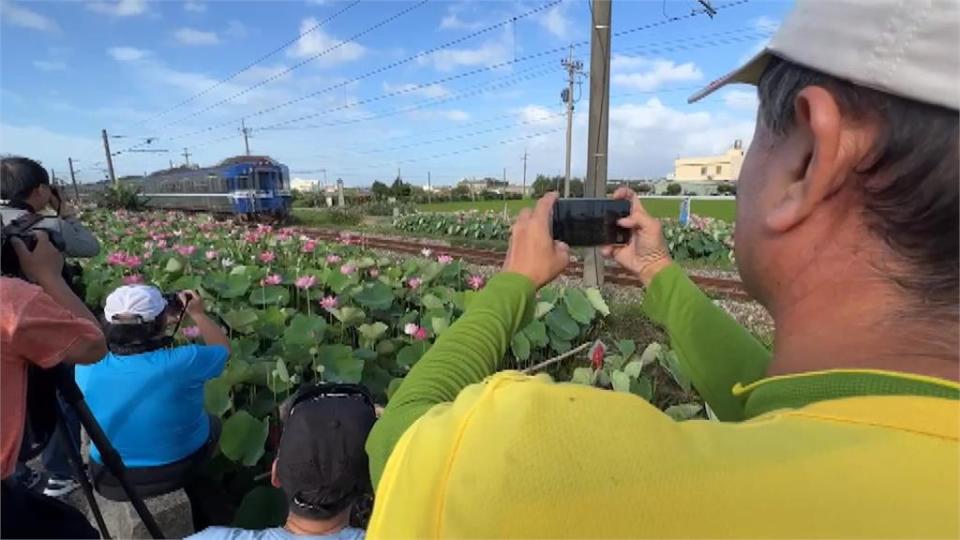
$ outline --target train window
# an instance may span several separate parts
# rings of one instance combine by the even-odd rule
[[[236,190],[248,190],[251,188],[250,184],[250,180],[248,176],[239,176],[235,178],[236,186]]]

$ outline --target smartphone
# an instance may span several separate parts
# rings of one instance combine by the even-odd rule
[[[617,225],[617,221],[630,215],[631,205],[630,201],[599,198],[578,198],[574,199],[559,199],[553,209],[552,226],[553,238],[572,246],[592,246],[626,244],[629,240],[630,231]]]

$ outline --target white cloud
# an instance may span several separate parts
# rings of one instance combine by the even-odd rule
[[[523,124],[531,124],[539,126],[555,127],[561,125],[563,121],[562,117],[556,112],[538,105],[528,105],[520,110],[518,116]]]
[[[97,0],[85,4],[88,9],[96,12],[118,17],[127,17],[140,15],[146,13],[148,8],[146,0]]]
[[[733,89],[724,93],[722,97],[726,106],[733,109],[756,112],[758,104],[758,100],[756,91],[741,90],[737,89]]]
[[[473,31],[484,27],[486,25],[481,21],[464,21],[455,13],[450,13],[443,17],[440,24],[440,29],[457,30],[468,30]]]
[[[700,80],[704,75],[697,66],[691,62],[677,65],[673,60],[661,59],[653,59],[620,55],[615,54],[611,62],[612,80],[614,84],[642,91],[650,91],[655,90],[666,83]]]
[[[690,111],[684,108],[676,109],[666,105],[657,98],[612,106],[610,110],[609,178],[650,178],[663,176],[673,171],[673,161],[675,157],[718,154],[729,148],[735,139],[750,140],[754,129],[753,117],[739,112],[729,111],[721,107],[716,111]],[[530,134],[542,132],[550,128],[561,128],[557,132],[532,139],[527,146],[530,152],[530,170],[553,174],[562,173],[564,150],[564,117],[548,118],[552,110],[535,105],[530,105],[518,111],[518,121],[524,121],[515,129],[518,134]],[[586,149],[588,103],[584,99],[574,116],[573,148]],[[575,176],[582,176],[585,165],[585,151],[575,150],[572,155],[572,169]],[[514,150],[508,147],[505,158],[513,159]]]
[[[364,55],[366,50],[363,46],[355,42],[342,42],[334,37],[327,34],[321,29],[310,30],[319,23],[314,17],[304,19],[300,24],[300,34],[310,31],[298,40],[295,48],[288,51],[289,56],[300,58],[312,57],[329,50],[314,61],[319,65],[328,66],[352,61],[358,59]]]
[[[242,39],[248,35],[248,31],[245,25],[241,22],[237,20],[230,20],[224,33],[228,37],[235,39]]]
[[[751,21],[752,26],[759,31],[768,32],[772,33],[777,31],[781,25],[780,21],[775,20],[767,16],[760,16]]]
[[[4,122],[0,124],[0,138],[4,143],[4,153],[27,156],[39,161],[46,166],[57,169],[66,168],[66,156],[102,156],[102,149],[98,148],[99,135],[93,135],[86,137],[79,137],[56,132],[40,125],[15,125]]]
[[[215,32],[205,31],[189,28],[179,28],[174,34],[174,38],[181,44],[191,46],[196,46],[215,45],[220,43],[219,38]]]
[[[323,5],[327,3],[327,0],[306,0],[306,4],[311,5]]]
[[[566,14],[566,3],[563,3],[555,5],[549,9],[541,16],[536,19],[537,22],[553,35],[559,38],[567,38],[571,24],[571,22]]]
[[[35,68],[44,71],[61,71],[66,69],[66,64],[62,61],[38,60],[34,60],[32,63]]]
[[[108,54],[116,60],[123,62],[135,62],[143,59],[150,55],[150,51],[145,50],[132,47],[122,46],[108,49]]]
[[[55,20],[11,1],[2,1],[0,4],[0,19],[12,25],[35,30],[54,33],[60,31],[60,27]]]
[[[459,122],[466,121],[470,119],[470,114],[465,111],[457,109],[438,111],[440,116],[449,120]]]
[[[400,84],[392,84],[384,81],[383,86],[385,93],[391,93],[398,92],[418,96],[429,98],[441,98],[450,95],[450,91],[445,87],[438,84],[434,84],[423,86],[412,83]]]
[[[196,0],[187,0],[184,4],[184,10],[186,11],[198,13],[206,12],[207,8],[206,4],[200,1]]]
[[[512,36],[508,28],[502,37],[485,42],[473,49],[462,49],[450,48],[440,50],[423,57],[418,58],[418,63],[422,65],[431,65],[439,71],[453,71],[459,67],[488,66],[505,62],[513,57]]]

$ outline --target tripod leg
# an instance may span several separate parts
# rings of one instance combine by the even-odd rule
[[[73,377],[69,377],[69,372],[58,371],[57,383],[59,391],[64,401],[74,409],[82,425],[99,451],[104,464],[113,475],[117,478],[138,515],[146,528],[153,538],[158,539],[164,538],[163,534],[151,513],[136,489],[127,477],[126,470],[121,457],[111,443],[87,405],[83,395]],[[51,369],[58,370],[62,365]]]
[[[110,535],[106,524],[94,495],[92,486],[84,468],[79,450],[73,444],[74,439],[73,434],[64,419],[63,409],[58,406],[57,427],[57,434],[60,438],[65,450],[67,458],[73,468],[96,521],[103,539],[109,539]]]

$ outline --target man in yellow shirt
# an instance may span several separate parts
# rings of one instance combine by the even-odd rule
[[[513,334],[530,318],[536,290],[556,277],[567,261],[566,247],[550,239],[549,218],[555,195],[518,218],[505,266],[420,361],[394,395],[367,442],[377,499],[368,534],[369,538],[482,537],[757,537],[957,537],[960,533],[960,359],[958,339],[960,245],[958,230],[960,67],[960,2],[873,0],[801,0],[764,52],[738,71],[708,87],[698,98],[731,81],[757,83],[760,105],[756,134],[739,178],[736,258],[746,287],[777,322],[772,354],[707,299],[668,258],[658,224],[626,189],[615,196],[633,199],[633,214],[620,224],[635,230],[630,244],[606,251],[647,285],[644,312],[666,327],[685,371],[722,421],[675,422],[638,397],[508,372],[494,375]]]

